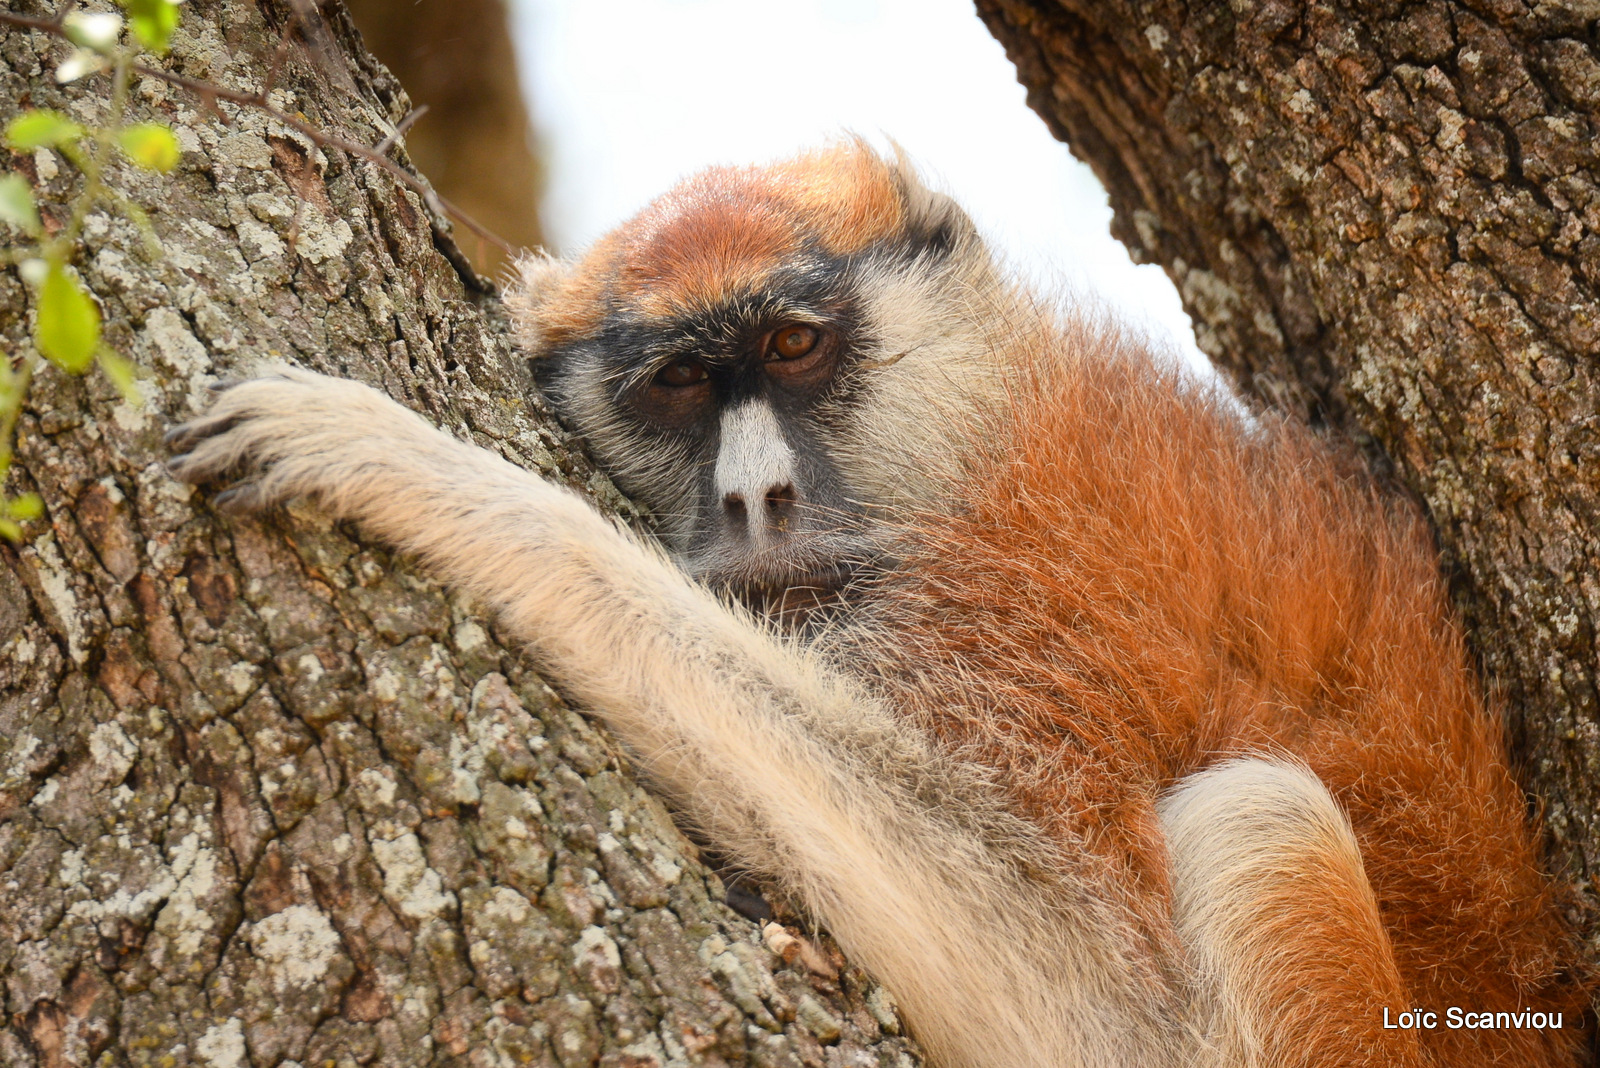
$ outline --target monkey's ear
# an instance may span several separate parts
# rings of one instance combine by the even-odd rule
[[[522,257],[514,265],[515,274],[506,287],[505,303],[514,323],[514,335],[525,355],[535,359],[545,354],[546,342],[543,309],[574,271],[574,263],[556,258],[541,250]]]
[[[924,183],[905,151],[896,143],[891,142],[893,157],[889,165],[905,207],[905,231],[913,252],[943,258],[954,252],[983,245],[975,224],[953,198],[930,188]]]

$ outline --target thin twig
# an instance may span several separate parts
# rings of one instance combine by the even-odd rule
[[[232,127],[232,122],[228,115],[221,110],[213,93],[202,91],[197,92],[202,108],[215,118],[218,123],[225,127]]]
[[[118,52],[112,78],[112,97],[106,126],[95,130],[94,147],[84,166],[80,167],[86,179],[82,194],[78,197],[66,226],[52,239],[51,244],[60,249],[70,248],[76,242],[90,211],[98,205],[102,196],[105,171],[114,154],[114,131],[121,127],[128,96],[130,64],[126,52]]]
[[[13,447],[16,427],[20,417],[22,405],[20,401],[13,407],[9,406],[0,410],[0,483],[4,483],[4,477],[9,469],[14,454]],[[36,358],[30,353],[24,352],[20,358],[20,366],[10,368],[11,381],[9,391],[13,397],[26,398],[34,371]]]
[[[10,24],[21,28],[55,34],[59,36],[65,36],[60,23],[61,15],[51,19],[43,19],[14,14],[9,12],[0,12],[0,23]]]
[[[277,78],[291,46],[291,36],[295,23],[291,20],[285,24],[281,33],[278,44],[261,89],[261,95],[268,98],[276,84]]]
[[[407,133],[411,126],[429,110],[429,105],[423,104],[409,112],[395,127],[394,131],[383,139],[373,150],[387,157],[388,152],[392,149],[395,143]]]
[[[332,147],[380,165],[409,188],[478,235],[514,257],[521,252],[436,192],[426,183],[371,147],[330,134],[271,105],[258,93],[245,93],[189,78],[142,64],[134,64],[133,69],[136,73],[168,82],[198,93],[209,93],[215,98],[252,108],[303,134],[321,147]]]

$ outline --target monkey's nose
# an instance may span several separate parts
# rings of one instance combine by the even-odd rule
[[[725,521],[733,536],[741,536],[759,544],[781,535],[790,527],[801,498],[796,485],[797,459],[785,436],[776,414],[767,400],[756,398],[731,407],[722,413],[714,483]]]
[[[744,493],[736,491],[726,493],[723,498],[724,514],[732,524],[742,529],[752,538],[759,539],[768,534],[781,534],[787,532],[799,501],[799,494],[791,481],[770,485],[761,495],[761,506],[755,509],[751,508]]]

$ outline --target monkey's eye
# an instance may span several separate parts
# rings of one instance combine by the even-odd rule
[[[674,388],[683,388],[699,384],[709,377],[704,365],[696,361],[688,360],[681,360],[668,365],[657,373],[654,378],[654,384]]]
[[[806,355],[814,349],[819,339],[819,333],[814,327],[796,324],[779,328],[772,337],[767,354],[768,359],[786,360],[797,359]]]

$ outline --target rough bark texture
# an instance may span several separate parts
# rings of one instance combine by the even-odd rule
[[[380,168],[316,146],[257,114],[222,104],[227,126],[181,89],[148,80],[135,89],[136,113],[172,122],[185,149],[179,169],[166,179],[119,168],[113,181],[151,209],[166,255],[152,259],[126,219],[96,213],[78,267],[101,301],[112,343],[146,368],[147,407],[122,404],[104,381],[42,373],[24,420],[12,493],[37,489],[49,507],[24,546],[0,551],[0,1063],[18,1068],[69,1065],[664,1065],[913,1065],[886,999],[850,967],[836,983],[784,965],[736,914],[609,742],[564,705],[479,614],[388,554],[307,510],[264,519],[226,518],[163,470],[162,431],[206,401],[206,382],[275,356],[377,384],[456,433],[622,504],[547,422],[504,338],[496,301],[456,273],[421,201]],[[330,9],[344,74],[291,55],[274,99],[333,133],[374,144],[406,110],[396,83],[352,46],[348,20]],[[261,86],[287,6],[249,0],[190,0],[169,65],[242,91]],[[31,102],[100,117],[104,80],[57,90],[48,74],[64,46],[44,36],[0,29],[0,119]],[[13,353],[28,342],[29,293],[10,271],[0,275],[0,338]],[[8,160],[59,205],[76,184],[64,161],[47,151]]]
[[[1600,696],[1596,679],[1600,608],[1600,244],[1600,73],[1595,0],[1326,3],[1274,0],[1180,3],[1163,0],[978,0],[978,11],[1014,59],[1034,110],[1107,182],[1116,216],[1113,229],[1139,259],[1161,263],[1180,289],[1204,350],[1247,391],[1359,440],[1421,498],[1436,526],[1457,599],[1491,687],[1504,693],[1513,747],[1529,790],[1542,801],[1557,864],[1571,870],[1585,895],[1591,946],[1599,946],[1593,905],[1600,869]]]
[[[348,6],[367,47],[396,76],[415,105],[429,108],[406,135],[406,147],[414,162],[440,193],[513,246],[534,248],[542,244],[537,208],[543,182],[514,56],[505,0],[349,0]],[[481,273],[495,275],[508,265],[503,251],[469,233],[458,231],[457,236]]]

